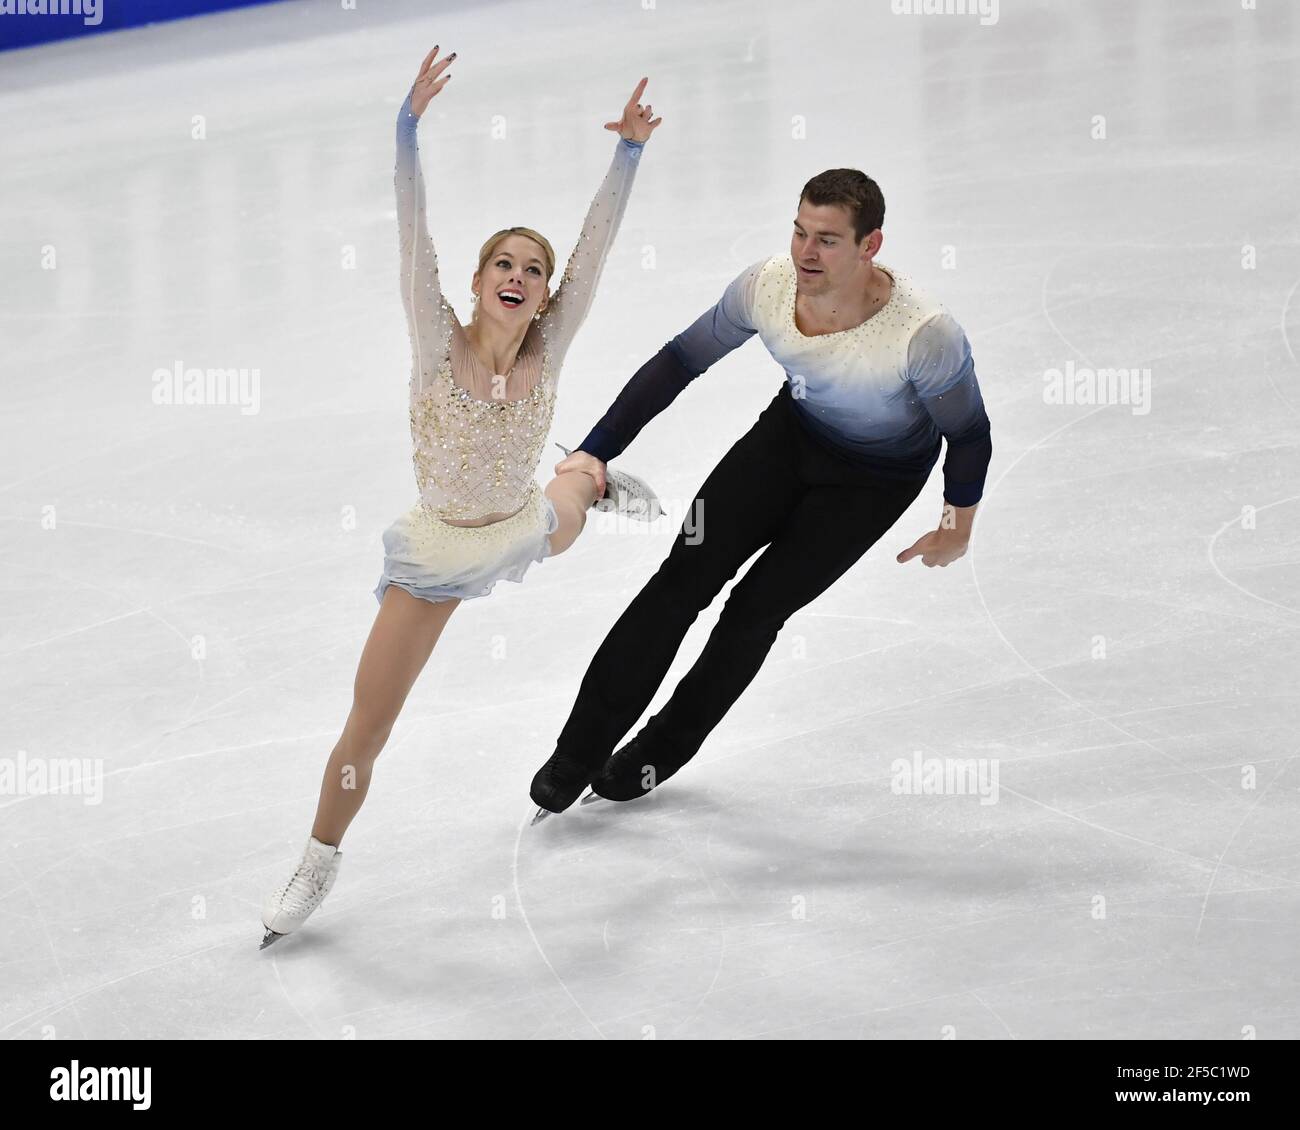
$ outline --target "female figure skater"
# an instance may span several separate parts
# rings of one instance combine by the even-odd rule
[[[590,306],[599,276],[621,219],[643,146],[660,121],[638,103],[648,79],[641,78],[619,121],[604,125],[620,134],[612,164],[587,215],[580,238],[553,296],[547,290],[556,262],[550,242],[530,228],[513,227],[494,233],[482,247],[471,285],[476,305],[471,324],[463,327],[441,292],[435,251],[427,230],[425,195],[416,139],[417,119],[452,76],[445,73],[456,53],[436,63],[437,45],[425,59],[398,116],[395,182],[400,241],[402,294],[413,350],[410,415],[420,501],[384,532],[385,571],[374,593],[381,604],[358,665],[351,711],[325,770],[316,816],[302,860],[289,881],[269,894],[263,904],[264,947],[301,926],[328,893],[339,870],[341,838],[365,799],[375,760],[452,612],[462,600],[486,596],[500,579],[520,581],[531,563],[562,552],[578,538],[593,503],[647,521],[660,513],[658,501],[641,480],[613,471],[564,470],[542,490],[534,478],[554,410],[557,378],[566,352]]]

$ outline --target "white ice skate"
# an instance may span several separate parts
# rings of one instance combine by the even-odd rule
[[[341,862],[341,851],[310,836],[298,867],[288,882],[270,893],[263,903],[262,919],[266,932],[259,948],[264,949],[282,937],[298,929],[321,903],[335,881]]]
[[[615,470],[607,465],[606,470],[606,494],[594,504],[594,509],[623,515],[634,520],[650,522],[656,520],[663,513],[661,503],[649,486],[640,478],[625,472]],[[556,444],[567,456],[573,453],[563,445]]]

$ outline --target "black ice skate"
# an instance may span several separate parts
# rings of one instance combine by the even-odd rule
[[[594,758],[589,755],[586,759],[557,751],[534,776],[530,790],[530,797],[539,807],[531,822],[533,826],[551,814],[559,813],[570,807],[601,769],[607,757],[603,754]]]
[[[627,801],[643,797],[676,773],[690,757],[679,758],[664,751],[651,753],[639,734],[607,759],[598,775],[591,782],[591,794],[582,800],[583,804],[594,803],[598,800]]]

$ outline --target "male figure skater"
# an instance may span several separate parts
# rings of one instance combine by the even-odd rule
[[[881,245],[884,202],[878,184],[857,169],[823,171],[803,186],[788,255],[773,256],[749,266],[729,284],[719,301],[639,369],[577,450],[556,467],[588,470],[597,476],[697,375],[756,333],[786,374],[786,381],[751,429],[735,443],[704,481],[667,558],[613,626],[590,664],[554,754],[537,773],[530,789],[540,818],[569,807],[589,782],[594,795],[616,801],[642,796],[681,769],[754,677],[788,617],[828,588],[882,536],[917,497],[947,438],[942,521],[896,558],[903,563],[919,555],[926,566],[945,566],[965,554],[991,454],[990,430],[965,333],[941,305],[900,273],[874,262]],[[731,592],[702,653],[666,703],[628,744],[610,753],[650,702],[689,627],[748,558],[766,546]]]

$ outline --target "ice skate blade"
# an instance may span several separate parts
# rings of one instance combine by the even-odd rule
[[[555,814],[549,810],[539,807],[530,822],[530,826],[534,826],[550,816]]]
[[[286,935],[278,933],[267,929],[258,950],[264,950]]]
[[[607,800],[607,798],[601,796],[593,791],[589,791],[586,795],[581,798],[580,805],[588,805]]]

